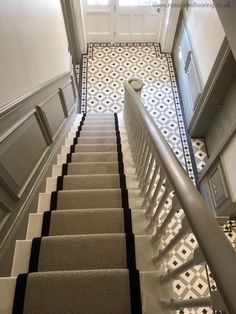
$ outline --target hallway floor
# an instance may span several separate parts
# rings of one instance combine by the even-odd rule
[[[82,109],[84,112],[87,104],[87,111],[104,113],[115,112],[121,112],[124,104],[123,93],[123,81],[131,77],[138,77],[142,79],[145,84],[141,94],[141,98],[145,106],[166,138],[178,158],[183,166],[187,171],[191,179],[194,180],[194,173],[186,134],[180,104],[171,55],[167,54],[162,54],[158,44],[152,43],[136,43],[132,44],[88,44],[88,54],[83,56],[82,85]]]
[[[196,161],[196,169],[199,173],[207,161],[207,153],[205,149],[204,142],[200,139],[194,139],[190,148],[185,128],[176,81],[174,69],[171,54],[162,54],[158,44],[152,43],[116,44],[115,45],[94,43],[88,45],[88,53],[83,55],[82,66],[80,76],[82,87],[82,110],[90,112],[104,113],[117,112],[122,112],[124,102],[123,95],[124,91],[123,86],[123,80],[134,76],[142,79],[145,84],[141,94],[141,98],[145,106],[162,132],[191,179],[195,182],[195,179],[190,150]],[[174,290],[178,297],[186,299],[204,297],[209,295],[209,290],[207,274],[205,266],[196,266],[181,276],[174,284]],[[180,265],[190,257],[197,245],[197,241],[192,234],[187,234],[186,236],[170,255],[167,264],[169,268],[174,268]],[[180,223],[184,215],[180,211],[178,220],[173,221],[172,228],[167,232],[165,240],[167,244],[180,228]],[[213,313],[211,308],[200,308],[181,311],[178,311],[179,314],[194,313]]]

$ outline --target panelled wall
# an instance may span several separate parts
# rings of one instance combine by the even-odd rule
[[[57,146],[76,110],[76,94],[74,80],[70,73],[66,73],[49,83],[35,91],[24,99],[14,103],[6,109],[1,111],[0,118],[0,220],[0,234],[1,238],[0,251],[1,258],[1,249],[7,240],[7,236],[25,213],[29,209],[32,193],[40,182],[41,177],[51,159]]]
[[[15,247],[12,238],[22,231],[22,222],[30,211],[34,211],[38,190],[44,180],[48,168],[67,131],[76,111],[77,94],[72,74],[71,59],[61,4],[61,0],[36,0],[32,1],[26,0],[2,0],[0,8],[0,40],[1,44],[0,55],[0,270],[2,276],[2,270],[9,259],[4,256],[10,247]]]
[[[230,47],[228,39],[225,34],[216,10],[211,8],[207,9],[189,8],[185,10],[180,18],[173,51],[178,79],[179,86],[181,91],[183,109],[189,133],[194,138],[204,138],[206,142],[209,158],[208,162],[199,175],[198,182],[198,186],[209,206],[217,216],[235,214],[236,206],[236,201],[235,197],[236,189],[232,179],[232,175],[236,170],[235,138],[234,136],[236,128],[236,107],[235,103],[236,99],[236,62]]]

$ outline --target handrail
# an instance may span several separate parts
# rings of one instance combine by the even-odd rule
[[[132,88],[132,84],[125,80],[124,84],[125,94],[125,106],[133,106],[140,116],[149,135],[155,151],[161,163],[164,168],[186,216],[189,224],[199,244],[201,250],[206,261],[209,266],[228,311],[232,314],[236,314],[236,253],[226,237],[200,194],[191,181],[159,129],[139,98],[137,94],[137,89]]]

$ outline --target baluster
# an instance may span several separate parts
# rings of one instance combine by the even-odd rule
[[[131,141],[131,149],[133,153],[133,159],[135,163],[136,160],[138,155],[138,151],[139,145],[142,139],[142,132],[143,134],[142,129],[140,126],[136,131],[134,127],[133,130],[133,141]]]
[[[141,133],[140,141],[138,141],[137,149],[136,151],[136,155],[134,157],[134,163],[136,167],[137,168],[140,164],[141,160],[143,156],[142,151],[143,153],[145,141],[146,140],[145,138],[145,134],[146,133],[142,132]]]
[[[175,193],[172,199],[172,204],[171,208],[166,217],[159,228],[157,225],[155,232],[155,233],[152,237],[151,242],[152,240],[152,243],[156,242],[164,233],[172,219],[178,210],[181,209],[181,206],[177,197]]]
[[[162,301],[164,308],[168,308],[172,310],[180,310],[186,308],[206,307],[211,307],[212,305],[212,301],[211,297],[203,297],[203,298],[185,299],[187,300],[181,299],[172,299],[168,302],[169,301]]]
[[[175,246],[184,236],[186,234],[190,232],[190,228],[186,218],[185,216],[184,219],[182,221],[182,226],[178,233],[175,236],[167,245],[164,249],[159,250],[159,252],[158,256],[154,257],[153,260],[154,263],[159,263]]]
[[[141,165],[140,176],[141,179],[140,182],[143,182],[145,175],[146,171],[147,171],[151,156],[150,144],[149,146],[148,144],[148,140],[147,143],[147,151],[146,155],[144,159],[144,163],[145,164]]]
[[[151,172],[153,171],[154,163],[154,157],[152,153],[153,152],[150,152],[151,156],[150,158],[150,162],[148,163],[148,167],[146,173],[145,173],[143,181],[139,183],[141,184],[139,186],[141,190],[141,192],[144,196],[145,195],[150,182]]]
[[[160,199],[156,209],[155,208],[154,213],[150,220],[148,227],[148,229],[150,229],[155,226],[154,225],[158,223],[158,218],[167,200],[170,195],[170,191],[171,193],[173,191],[172,187],[169,182],[168,177],[165,182],[165,190]]]
[[[142,169],[144,166],[144,162],[145,164],[146,157],[148,154],[148,140],[145,138],[143,142],[143,146],[141,152],[140,150],[140,155],[139,162],[137,164],[136,169],[136,173],[139,179],[141,179],[141,175]]]
[[[155,167],[153,172],[152,175],[149,186],[148,187],[145,197],[144,202],[142,205],[142,207],[146,208],[151,200],[151,199],[156,182],[160,169],[157,164],[156,160],[155,159],[155,164],[154,168]]]
[[[146,214],[145,213],[146,218],[150,218],[152,214],[152,211],[157,204],[158,200],[159,192],[160,194],[161,187],[165,179],[165,173],[163,169],[163,168],[160,167],[159,175],[159,179],[155,188],[155,190],[151,198],[151,200],[147,209]]]
[[[204,256],[203,256],[201,251],[199,247],[198,248],[194,250],[194,253],[192,258],[173,270],[168,270],[166,274],[161,276],[160,279],[160,283],[162,284],[172,279],[176,279],[179,276],[184,272],[193,267],[197,265],[199,265],[205,262]]]
[[[135,149],[136,153],[138,152],[141,146],[140,146],[144,137],[143,131],[144,131],[143,125],[140,121],[139,123],[140,118],[139,120],[138,116],[136,121],[134,121],[134,125],[133,130],[134,136],[136,139],[135,145]],[[136,158],[134,161],[136,162]],[[134,157],[137,158],[137,156]]]
[[[214,291],[210,291],[211,295],[212,303],[212,305],[215,311],[221,311],[221,314],[231,314],[228,311],[223,299],[219,291],[220,290],[216,290]]]

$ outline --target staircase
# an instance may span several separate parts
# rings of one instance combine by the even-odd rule
[[[186,313],[184,309],[199,309],[208,307],[215,311],[232,314],[236,313],[235,293],[236,289],[236,254],[214,217],[182,167],[160,131],[146,111],[138,96],[138,92],[143,85],[138,80],[124,83],[125,95],[124,119],[114,114],[89,114],[77,117],[53,168],[52,177],[47,179],[46,191],[39,196],[37,214],[30,214],[26,240],[16,242],[11,278],[0,278],[0,314],[38,313],[126,314],[155,314]],[[175,281],[188,271],[206,262],[212,274],[216,288],[203,296],[192,298],[175,297]],[[177,246],[185,242],[189,233],[195,237],[196,244],[193,253],[180,264],[173,266],[170,262]],[[177,222],[179,226],[172,235],[173,227]]]
[[[79,124],[75,123],[62,149],[62,154],[58,155],[58,164],[54,165],[52,178],[47,179],[46,193],[40,194],[37,214],[30,214],[26,241],[17,241],[16,245],[11,278],[1,278],[0,283],[3,298],[0,304],[0,313],[57,313],[122,314],[155,313],[158,306],[155,299],[151,300],[156,289],[152,289],[153,282],[158,287],[158,277],[151,261],[153,256],[150,241],[150,236],[146,234],[145,212],[142,208],[143,200],[138,189],[138,184],[128,151],[125,139],[121,139],[117,114],[110,114],[104,115],[88,114],[83,116]],[[125,158],[121,152],[126,151]],[[142,281],[142,290],[139,286]]]

